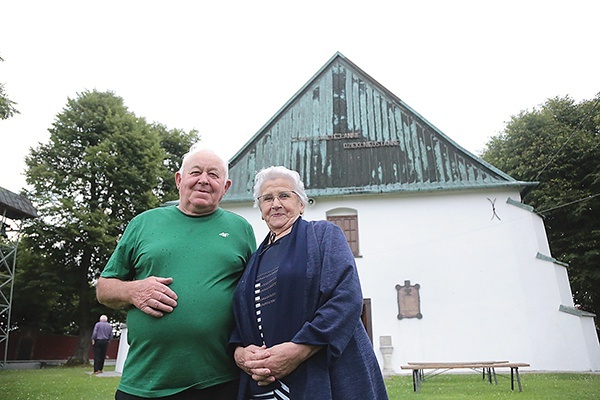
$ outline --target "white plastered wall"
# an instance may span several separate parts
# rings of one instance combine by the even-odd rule
[[[374,348],[382,365],[379,336],[392,336],[392,367],[395,373],[405,373],[399,367],[410,361],[467,361],[504,360],[530,363],[533,370],[580,371],[600,369],[600,352],[592,318],[584,318],[558,311],[560,305],[573,306],[566,267],[537,257],[538,253],[551,257],[542,220],[529,210],[507,203],[508,198],[520,201],[517,190],[501,189],[494,192],[465,191],[392,195],[347,196],[335,198],[320,198],[306,208],[304,218],[308,220],[325,219],[328,211],[339,208],[349,208],[357,211],[361,257],[356,258],[364,297],[371,298]],[[421,319],[411,318],[398,319],[397,293],[395,286],[408,280],[420,286]],[[225,208],[245,216],[254,228],[259,243],[268,232],[258,209],[246,205],[224,204]]]

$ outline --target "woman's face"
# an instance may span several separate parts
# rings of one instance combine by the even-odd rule
[[[259,198],[259,205],[262,216],[271,231],[277,234],[285,231],[292,226],[296,219],[304,211],[304,207],[298,195],[293,192],[293,185],[288,179],[282,178],[278,178],[264,182],[262,188]]]

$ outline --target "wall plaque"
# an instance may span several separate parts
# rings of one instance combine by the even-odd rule
[[[410,285],[410,280],[405,281],[403,286],[398,284],[395,287],[397,291],[398,313],[397,318],[401,320],[405,318],[416,318],[420,319],[423,317],[420,308],[420,296],[419,292],[420,284]]]

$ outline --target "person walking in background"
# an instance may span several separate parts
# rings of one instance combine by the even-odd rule
[[[101,315],[98,322],[95,325],[92,333],[91,342],[93,347],[94,363],[94,374],[103,373],[103,369],[106,357],[108,345],[109,341],[113,338],[113,327],[108,323],[108,319],[106,315]]]
[[[242,370],[238,400],[260,399],[323,400],[384,400],[388,398],[382,374],[371,343],[361,320],[363,299],[355,260],[344,234],[338,226],[328,221],[305,221],[302,217],[308,199],[298,173],[281,166],[263,169],[255,176],[254,189],[255,203],[270,231],[248,263],[234,295],[234,311],[236,326],[229,342],[237,366]]]
[[[256,247],[256,241],[252,227],[243,217],[219,208],[220,201],[231,185],[226,162],[213,152],[193,146],[183,158],[180,170],[176,172],[175,179],[179,194],[179,204],[145,211],[131,220],[99,279],[96,289],[99,302],[113,308],[127,307],[127,340],[130,345],[115,399],[120,400],[151,399],[190,400],[231,400],[236,398],[239,376],[237,368],[227,352],[228,340],[234,324],[232,305],[233,293],[247,261]]]

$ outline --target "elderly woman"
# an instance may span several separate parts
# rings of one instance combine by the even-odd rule
[[[340,228],[328,221],[306,221],[301,218],[308,200],[298,173],[281,166],[265,168],[256,175],[254,184],[255,206],[258,206],[270,232],[249,261],[234,295],[234,309],[236,328],[231,337],[235,362],[242,371],[238,399],[346,400],[351,399],[371,400],[388,399],[382,375],[369,339],[361,321],[362,293],[353,255]]]

